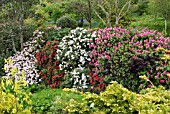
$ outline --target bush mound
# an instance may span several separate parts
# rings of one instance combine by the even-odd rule
[[[40,39],[43,37],[43,32],[41,32],[37,30],[36,30],[33,35],[33,38],[30,38],[30,40],[24,43],[24,49],[19,52],[19,51],[15,54],[13,55],[15,56],[11,56],[7,59],[12,60],[11,62],[6,62],[4,66],[6,75],[8,78],[12,76],[11,71],[11,70],[14,66],[17,67],[18,71],[15,77],[17,79],[18,79],[18,75],[19,77],[22,73],[22,70],[24,70],[25,74],[24,80],[28,83],[26,84],[38,84],[40,80],[39,77],[38,68],[37,70],[36,63],[36,59],[35,57],[36,53],[41,46],[37,43],[38,41],[42,43],[44,41]]]
[[[57,40],[59,43],[61,41],[63,37],[68,35],[70,32],[71,28],[63,28],[55,26],[54,27],[50,26],[49,26],[44,30],[46,35],[45,35],[43,39],[46,41],[55,40]]]
[[[160,33],[156,31],[144,29],[140,30],[131,29],[115,28],[106,28],[104,29],[99,29],[93,33],[98,37],[94,41],[94,42],[89,45],[89,48],[93,50],[90,53],[91,61],[89,62],[90,66],[89,66],[91,71],[89,80],[91,85],[91,91],[99,92],[105,88],[112,80],[117,81],[122,84],[129,89],[137,92],[140,90],[137,88],[142,87],[140,88],[151,86],[147,82],[143,83],[142,79],[139,79],[139,75],[146,74],[149,79],[152,80],[155,85],[165,85],[167,89],[169,86],[169,79],[166,74],[170,71],[167,68],[166,61],[160,59],[161,55],[166,52],[160,52],[156,49],[161,48],[170,49],[170,37],[166,38]],[[164,82],[160,80],[164,77]],[[159,74],[159,76],[155,76]]]
[[[84,96],[83,100],[84,101],[80,103],[74,100],[70,100],[69,103],[65,109],[66,110],[70,113],[86,113],[95,114],[99,113],[103,114],[110,113],[135,114],[133,113],[147,114],[145,113],[153,114],[157,113],[158,114],[166,113],[170,113],[170,108],[169,110],[170,104],[170,91],[166,90],[162,86],[157,88],[156,87],[152,88],[148,88],[144,90],[142,90],[140,94],[135,93],[125,88],[121,85],[114,81],[115,82],[110,82],[113,83],[107,86],[105,91],[100,93],[99,95],[93,93],[88,93],[80,94]],[[80,93],[76,91],[67,89],[63,89],[66,91],[70,91],[78,93]]]
[[[61,27],[62,28],[72,28],[73,29],[77,27],[77,22],[69,16],[64,16],[60,17],[57,21],[57,26]]]
[[[58,47],[58,41],[54,40],[52,41],[50,41],[46,42],[46,46],[45,44],[44,47],[40,51],[36,53],[36,56],[38,68],[40,71],[40,73],[39,73],[42,80],[42,84],[43,82],[46,86],[50,85],[52,87],[60,87],[60,84],[63,77],[63,74],[59,72],[60,69],[59,64],[60,64],[55,58]]]
[[[63,79],[63,75],[60,71],[59,64],[60,64],[58,60],[56,58],[58,48],[58,44],[62,39],[62,38],[70,33],[70,28],[63,28],[55,26],[48,26],[45,31],[45,34],[42,39],[46,42],[44,43],[39,43],[39,41],[38,40],[37,45],[41,45],[42,47],[36,54],[36,58],[37,62],[36,62],[38,70],[40,71],[39,74],[42,80],[42,83],[46,85],[46,86],[50,86],[49,85],[54,88],[55,87],[60,87]]]

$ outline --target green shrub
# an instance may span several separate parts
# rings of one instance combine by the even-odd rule
[[[62,28],[72,28],[72,29],[77,27],[77,22],[69,16],[64,16],[60,18],[57,20],[57,26],[58,26]]]
[[[140,94],[137,94],[128,90],[121,85],[114,81],[111,85],[107,86],[107,87],[105,91],[100,93],[100,95],[89,93],[85,93],[83,94],[84,98],[82,103],[78,103],[78,102],[74,100],[70,100],[68,106],[67,104],[66,110],[70,113],[95,114],[99,114],[97,113],[104,114],[119,114],[117,113],[126,114],[138,114],[136,113],[145,114],[155,114],[155,113],[159,114],[170,113],[170,108],[169,110],[170,104],[170,91],[164,89],[162,86],[157,88],[156,87],[143,90],[142,90]],[[73,91],[71,90],[64,90],[67,91]]]
[[[46,30],[44,30],[46,34],[44,37],[44,39],[45,41],[54,40],[54,39],[60,42],[64,36],[67,36],[69,34],[71,29],[69,28],[63,28],[55,26],[53,27],[49,26]]]

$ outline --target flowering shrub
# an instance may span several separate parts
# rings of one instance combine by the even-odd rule
[[[167,75],[168,72],[170,72],[170,69],[167,69],[167,63],[166,61],[161,59],[162,55],[163,55],[166,53],[162,48],[166,49],[170,49],[170,44],[169,46],[170,41],[170,37],[166,38],[160,33],[156,31],[144,29],[140,30],[142,31],[137,31],[131,39],[132,40],[128,43],[131,45],[131,51],[135,53],[136,53],[136,55],[132,57],[132,64],[130,68],[131,72],[135,73],[137,76],[146,74],[150,81],[151,80],[156,86],[161,85],[162,85],[166,88],[169,88],[169,84],[170,84],[169,78]],[[147,87],[151,87],[151,84],[142,80],[140,82],[140,87],[142,88]]]
[[[91,34],[86,30],[82,28],[77,28],[73,30],[72,29],[70,35],[63,37],[61,42],[59,43],[56,58],[57,56],[57,60],[59,60],[60,64],[60,69],[65,75],[66,73],[64,80],[65,78],[65,82],[64,83],[73,87],[78,84],[81,88],[81,86],[87,87],[86,82],[88,75],[86,68],[87,68],[88,62],[89,60],[90,62],[89,52],[90,52],[89,48],[88,48],[91,41]]]
[[[132,54],[130,51],[130,47],[127,42],[129,41],[130,37],[128,32],[126,29],[118,28],[106,28],[104,29],[98,29],[96,32],[92,33],[97,35],[97,37],[94,42],[95,43],[91,43],[89,47],[92,49],[91,54],[90,52],[91,61],[89,62],[91,71],[89,81],[90,79],[91,88],[93,92],[99,92],[104,89],[110,82],[110,81],[115,80],[119,82],[120,83],[124,84],[124,86],[128,86],[133,87],[132,85],[136,86],[139,83],[135,82],[135,83],[128,80],[134,79],[133,78],[129,70],[129,65],[130,67]]]
[[[11,71],[11,70],[14,66],[17,67],[18,71],[15,77],[16,79],[22,74],[22,70],[24,70],[25,74],[24,80],[25,79],[28,85],[29,84],[36,84],[40,81],[39,76],[38,69],[37,71],[36,64],[36,60],[35,55],[39,48],[41,48],[41,45],[38,44],[41,43],[44,41],[40,39],[43,37],[43,33],[37,30],[38,31],[35,31],[33,35],[34,37],[29,39],[31,40],[24,43],[24,49],[19,52],[17,52],[14,56],[10,56],[9,58],[9,62],[6,62],[6,64],[4,66],[6,70],[5,71],[6,75],[8,78],[12,76]],[[39,40],[39,43],[38,42]]]
[[[6,70],[10,70],[11,74],[10,78],[8,78],[5,76],[1,78],[0,85],[0,113],[3,114],[7,114],[5,113],[11,114],[15,114],[19,113],[26,114],[31,114],[31,108],[32,110],[31,104],[32,102],[30,98],[31,93],[25,90],[27,84],[25,80],[23,80],[23,76],[24,78],[25,76],[24,70],[22,70],[22,74],[20,75],[16,72],[20,71],[14,66],[11,68],[6,68]],[[7,60],[6,62],[10,64],[11,62],[11,60]],[[17,77],[17,80],[14,79]],[[18,76],[16,76],[17,74]]]
[[[40,77],[42,78],[42,82],[46,85],[50,85],[52,87],[58,87],[60,86],[60,82],[63,77],[62,73],[59,73],[59,68],[60,70],[59,63],[56,59],[55,61],[55,57],[57,53],[56,54],[58,47],[58,41],[54,40],[55,41],[50,41],[46,42],[46,44],[41,51],[37,52],[36,55],[37,62],[38,66],[38,69],[40,69]]]
[[[129,89],[133,90],[134,91],[138,91],[138,87],[139,87],[141,83],[143,84],[141,79],[139,79],[139,75],[140,75],[147,72],[148,73],[148,77],[155,78],[157,78],[152,74],[156,74],[158,73],[167,75],[166,74],[165,70],[160,70],[164,72],[157,71],[158,67],[163,67],[167,65],[161,60],[159,60],[159,54],[160,53],[156,52],[156,49],[161,47],[166,48],[170,48],[169,44],[168,43],[170,42],[170,38],[166,38],[164,37],[158,32],[150,30],[144,29],[136,31],[132,29],[127,30],[122,28],[107,28],[103,29],[99,29],[95,32],[92,34],[96,34],[97,37],[94,42],[89,45],[90,49],[93,49],[90,53],[90,55],[91,61],[89,62],[91,71],[89,80],[90,82],[92,91],[99,92],[104,89],[106,85],[110,83],[110,81],[115,80],[122,84]],[[156,85],[158,85],[162,83],[162,78],[158,78],[160,83],[156,83],[156,81],[152,82]],[[145,87],[149,85],[146,83],[144,83]],[[155,72],[151,74],[147,71]],[[150,66],[153,66],[157,69],[154,69]]]

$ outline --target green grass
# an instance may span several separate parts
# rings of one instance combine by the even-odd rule
[[[56,113],[54,114],[63,114],[67,113],[63,110],[66,106],[66,103],[68,103],[70,99],[73,99],[80,102],[82,101],[82,96],[78,94],[69,92],[65,92],[60,89],[45,89],[40,91],[39,91],[33,94],[32,99],[33,111],[32,109],[33,114],[45,114],[47,113],[52,114]],[[59,101],[62,103],[57,103],[55,102]]]
[[[152,15],[143,15],[145,16],[132,15],[132,17],[131,17],[133,21],[132,22],[130,26],[133,27],[146,27],[150,29],[156,30],[160,32],[163,32],[164,30],[164,19],[161,17],[156,17],[156,18]],[[169,36],[170,34],[170,21],[167,22],[168,27],[168,31],[167,32]]]

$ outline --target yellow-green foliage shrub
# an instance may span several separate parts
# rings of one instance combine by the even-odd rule
[[[32,102],[30,98],[31,93],[26,91],[25,89],[26,85],[26,81],[23,80],[24,72],[23,70],[22,72],[22,76],[20,76],[17,80],[13,78],[15,77],[8,78],[4,76],[4,78],[3,76],[0,82],[0,114],[31,114],[31,108],[32,110],[31,103]],[[16,76],[15,75],[18,71],[16,67],[12,67],[14,68],[11,70],[12,76]],[[5,62],[9,62],[9,60],[8,60]]]
[[[117,113],[126,114],[138,113],[141,114],[161,114],[170,113],[170,91],[166,90],[162,87],[161,86],[157,88],[154,85],[154,88],[149,88],[141,91],[141,93],[139,94],[132,92],[125,88],[121,85],[114,81],[112,84],[107,87],[105,91],[100,93],[99,95],[90,93],[86,93],[82,94],[84,96],[83,101],[83,103],[79,103],[74,100],[70,100],[68,105],[65,109],[70,113],[78,113],[103,114],[119,114]],[[65,91],[73,91],[71,90],[65,89]]]

